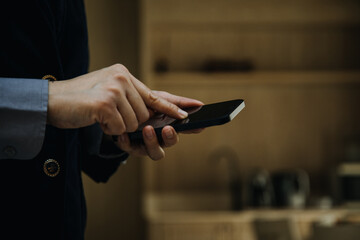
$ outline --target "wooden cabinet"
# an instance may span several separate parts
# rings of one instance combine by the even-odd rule
[[[356,103],[360,102],[360,14],[360,2],[335,0],[327,1],[300,0],[288,1],[188,0],[181,1],[169,0],[143,0],[141,6],[141,77],[151,88],[199,99],[206,103],[238,98],[245,99],[246,108],[232,122],[226,125],[207,129],[199,135],[186,136],[182,135],[177,146],[166,151],[166,158],[159,162],[143,161],[144,194],[157,193],[203,191],[228,192],[231,174],[236,174],[242,182],[242,197],[245,205],[248,179],[254,169],[263,168],[271,172],[286,169],[300,168],[309,173],[312,193],[321,196],[331,194],[330,173],[344,157],[344,140],[349,135],[360,134],[360,113]],[[297,226],[302,240],[310,234],[312,222],[327,212],[320,211],[247,211],[235,214],[223,209],[208,212],[204,205],[198,204],[196,210],[143,211],[148,224],[150,240],[195,239],[255,239],[253,224],[254,218],[272,216],[289,219]],[[204,72],[204,64],[213,59],[224,61],[248,61],[253,67],[253,71],[243,72]],[[228,160],[229,153],[236,159]],[[144,197],[145,205],[149,199]]]

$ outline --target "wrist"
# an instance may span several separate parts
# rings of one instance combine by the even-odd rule
[[[59,106],[66,103],[63,103],[62,96],[64,91],[63,90],[63,84],[62,82],[54,81],[49,81],[48,86],[48,100],[47,119],[47,124],[56,126],[56,122],[54,118],[54,113],[60,112],[59,111]]]

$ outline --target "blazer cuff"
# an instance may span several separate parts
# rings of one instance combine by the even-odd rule
[[[105,135],[104,134],[98,123],[92,125],[87,127],[81,128],[81,140],[84,145],[86,154],[91,155],[96,155],[102,158],[120,158],[124,155],[124,151],[118,148],[112,140],[112,138]]]
[[[127,153],[123,152],[123,153],[115,158],[103,158],[97,155],[89,155],[84,157],[82,164],[82,170],[90,177],[95,181],[99,183],[100,182],[107,182],[111,176],[115,173],[119,166],[124,163],[129,156]]]
[[[107,138],[103,133],[98,123],[81,129],[81,136],[84,152],[82,163],[82,170],[90,177],[97,182],[107,182],[109,178],[113,175],[120,165],[126,163],[129,154],[119,149],[110,138]]]

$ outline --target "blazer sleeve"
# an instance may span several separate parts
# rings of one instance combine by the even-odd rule
[[[10,78],[0,78],[0,159],[32,159],[40,152],[43,142],[45,134],[48,99],[48,80],[32,79]]]
[[[129,154],[121,150],[110,140],[104,137],[104,135],[98,123],[88,127],[82,128],[80,133],[83,149],[82,170],[90,177],[97,182],[107,182],[110,177],[114,174],[120,165],[126,163],[126,161],[129,156]]]

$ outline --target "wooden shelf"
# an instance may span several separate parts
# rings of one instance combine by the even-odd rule
[[[224,2],[215,0],[186,1],[171,1],[159,0],[151,3],[151,9],[149,6],[149,17],[150,23],[159,24],[168,23],[172,25],[185,24],[183,25],[196,24],[201,24],[208,25],[214,23],[220,23],[231,24],[235,23],[258,24],[266,23],[277,24],[290,23],[310,24],[347,23],[359,22],[360,18],[359,16],[360,6],[357,1],[343,3],[343,1],[327,1],[325,5],[321,2],[309,1],[293,1],[289,2],[279,1],[273,1],[269,3],[269,1],[241,1],[233,0]]]
[[[190,72],[176,72],[157,74],[153,74],[151,77],[151,83],[161,86],[165,86],[171,84],[173,87],[177,85],[182,86],[189,84],[192,86],[197,85],[216,85],[220,84],[231,85],[250,85],[248,86],[256,85],[287,86],[296,85],[294,86],[303,85],[309,86],[324,85],[347,85],[351,84],[356,85],[360,84],[360,71],[261,71],[255,72],[241,73],[212,73]]]
[[[331,209],[325,210],[317,209],[295,210],[288,209],[278,210],[275,209],[271,210],[247,210],[239,212],[223,211],[203,212],[205,211],[181,212],[157,212],[147,216],[148,219],[152,221],[152,223],[190,223],[205,223],[234,222],[244,222],[248,223],[253,221],[258,218],[275,220],[287,218],[300,221],[304,221],[305,219],[309,221],[314,221],[319,220],[322,216],[326,216],[331,215],[338,219],[345,218],[349,214],[354,213],[354,210],[342,209]]]

